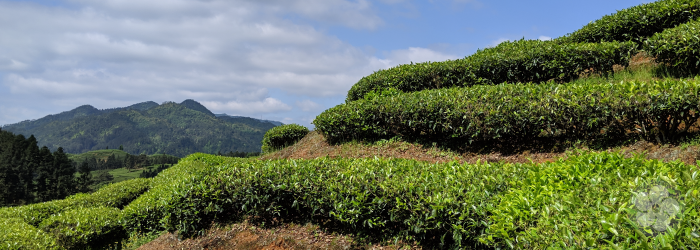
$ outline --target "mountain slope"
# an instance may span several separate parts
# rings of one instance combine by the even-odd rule
[[[140,103],[124,108],[100,110],[88,105],[81,106],[73,110],[31,121],[27,121],[3,127],[3,130],[26,135],[34,134],[40,146],[45,145],[52,149],[63,147],[67,153],[81,153],[93,150],[123,146],[125,151],[134,154],[165,154],[184,156],[196,152],[212,153],[233,151],[248,152],[259,151],[264,133],[276,125],[266,122],[261,122],[251,118],[219,119],[205,107],[193,100],[187,100],[181,104],[171,103],[160,105],[153,102]]]

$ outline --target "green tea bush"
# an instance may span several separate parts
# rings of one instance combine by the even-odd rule
[[[80,195],[75,195],[62,200],[58,200],[15,207],[7,207],[0,209],[0,218],[18,218],[33,226],[38,226],[43,220],[48,218],[52,215],[76,207],[87,206],[88,204],[85,198],[90,196],[86,194],[78,194]]]
[[[150,188],[151,179],[145,178],[138,178],[108,185],[101,188],[97,191],[84,198],[87,202],[93,206],[104,206],[113,207],[121,209],[129,203],[145,192]]]
[[[43,231],[53,235],[61,247],[67,249],[84,249],[88,247],[96,247],[103,246],[107,244],[114,243],[124,236],[124,231],[120,222],[121,214],[119,209],[108,207],[96,207],[88,208],[81,207],[58,213],[53,215],[42,222],[38,227]]]
[[[521,168],[517,165],[501,164],[483,164],[469,165],[454,163],[437,164],[408,160],[349,159],[288,160],[266,161],[255,160],[245,161],[231,159],[221,162],[222,157],[197,155],[199,161],[220,164],[203,167],[190,157],[185,158],[186,164],[179,166],[183,171],[191,163],[193,169],[206,169],[194,177],[188,178],[192,183],[174,191],[173,198],[158,201],[164,204],[160,222],[166,229],[188,235],[200,233],[207,229],[211,221],[239,215],[251,215],[261,217],[294,215],[308,218],[317,217],[328,218],[360,233],[401,237],[409,237],[414,239],[453,242],[457,244],[476,244],[475,235],[479,235],[486,225],[486,211],[495,204],[491,198],[507,188],[512,179],[517,178]],[[156,187],[144,195],[159,189]]]
[[[634,41],[641,44],[645,38],[649,37],[668,28],[672,28],[700,17],[700,3],[696,0],[662,0],[651,3],[644,4],[621,10],[611,15],[607,15],[600,19],[586,25],[582,28],[564,37],[557,39],[563,42],[571,42],[576,43],[587,42],[594,43],[599,42],[622,41]]]
[[[293,124],[288,124],[275,127],[267,131],[264,136],[262,143],[262,151],[266,153],[281,149],[285,147],[290,146],[294,144],[300,140],[309,133],[309,129],[301,125]]]
[[[481,238],[483,242],[492,244],[497,242],[515,249],[696,249],[700,246],[700,216],[697,211],[700,206],[700,174],[697,168],[678,162],[667,163],[645,160],[642,155],[629,158],[612,153],[574,155],[566,160],[538,165],[524,165],[528,173],[522,178],[513,180],[512,188],[501,195],[499,204],[491,211],[489,227]],[[653,199],[655,187],[662,192],[656,194],[660,204],[644,204]],[[653,214],[652,220],[647,222],[648,214]]]
[[[428,246],[459,248],[574,249],[594,248],[647,249],[665,248],[682,249],[697,249],[700,245],[700,220],[698,212],[700,191],[700,173],[696,167],[677,162],[669,163],[644,160],[642,156],[626,158],[618,153],[577,153],[553,163],[532,164],[482,163],[475,164],[443,163],[435,164],[410,160],[390,159],[336,159],[322,158],[314,160],[244,160],[200,154],[187,157],[172,172],[189,172],[183,180],[186,184],[166,191],[155,186],[143,196],[154,194],[148,201],[158,205],[158,209],[140,211],[145,213],[159,211],[153,222],[168,230],[190,235],[204,232],[215,220],[247,215],[258,217],[299,216],[333,222],[360,235],[415,240]],[[670,198],[672,207],[660,221],[663,229],[648,220],[650,212],[658,213],[665,203],[643,208],[645,196],[648,200],[658,198]],[[668,192],[663,196],[653,190],[660,185]],[[167,199],[155,199],[156,195],[167,195]],[[176,182],[166,181],[162,185],[172,185]],[[143,197],[126,207],[131,207]]]
[[[342,104],[322,112],[313,122],[317,129],[332,143],[354,140],[372,141],[400,136],[407,139],[432,142],[464,144],[473,142],[514,141],[531,140],[540,136],[558,137],[568,139],[614,139],[632,132],[652,140],[667,141],[677,138],[697,121],[700,108],[700,77],[695,79],[642,82],[601,83],[545,84],[505,84],[490,86],[428,90]]]
[[[630,57],[638,46],[632,42],[593,43],[571,44],[554,41],[521,40],[510,42],[504,42],[493,48],[480,50],[467,58],[442,62],[430,62],[398,66],[390,69],[378,71],[361,79],[349,90],[346,102],[363,99],[366,94],[392,88],[402,92],[413,92],[421,90],[493,84],[523,82],[542,82],[555,79],[564,80],[573,79],[586,70],[591,70],[603,74],[611,73],[615,64],[626,66]]]
[[[59,249],[55,239],[48,234],[28,224],[19,218],[0,218],[0,249],[7,250],[32,249]]]
[[[151,186],[149,190],[127,205],[122,211],[123,217],[123,224],[128,231],[135,232],[146,232],[161,231],[166,227],[161,221],[166,215],[166,207],[181,195],[198,183],[203,176],[201,173],[209,166],[221,164],[225,157],[216,158],[212,158],[207,155],[199,153],[195,153],[179,161],[178,164],[163,171],[159,175],[152,179]],[[247,159],[241,158],[235,158],[236,160],[247,161]]]
[[[653,36],[646,41],[645,40],[644,49],[650,56],[655,57],[657,62],[667,65],[672,70],[676,72],[688,74],[695,74],[700,73],[700,35],[700,20],[682,24],[675,28],[666,30]]]
[[[20,218],[30,225],[37,226],[44,220],[50,217],[51,215],[60,213],[67,210],[79,207],[92,207],[105,206],[121,208],[130,202],[135,199],[149,188],[150,179],[140,179],[135,179],[108,185],[91,194],[76,194],[65,199],[27,205],[16,207],[10,207],[0,208],[0,218]]]

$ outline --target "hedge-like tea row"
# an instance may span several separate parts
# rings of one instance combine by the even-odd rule
[[[662,0],[651,3],[643,4],[619,11],[611,15],[607,15],[600,19],[586,25],[582,28],[565,37],[557,39],[566,42],[572,42],[576,43],[585,42],[635,41],[641,43],[644,39],[664,30],[690,21],[700,17],[700,3],[696,0]]]
[[[51,235],[39,230],[33,226],[28,224],[21,219],[17,218],[0,218],[0,249],[7,250],[32,249],[60,249],[55,239]]]
[[[39,226],[41,230],[54,236],[58,244],[65,249],[84,249],[87,247],[95,247],[117,242],[124,236],[124,231],[120,221],[121,215],[121,211],[115,208],[99,206],[90,208],[80,207],[55,214],[43,221]]]
[[[700,174],[696,167],[677,162],[667,163],[644,160],[641,156],[629,159],[614,153],[584,153],[558,162],[541,164],[512,164],[496,163],[460,164],[455,162],[435,164],[410,160],[390,159],[352,159],[276,160],[271,161],[243,160],[200,154],[190,156],[169,171],[173,173],[186,172],[188,177],[177,180],[162,175],[161,185],[172,185],[182,181],[186,183],[176,188],[161,189],[155,187],[143,196],[143,201],[158,209],[142,209],[141,214],[156,211],[159,215],[148,223],[185,234],[194,234],[207,229],[211,221],[240,215],[321,217],[336,222],[359,234],[409,238],[420,242],[445,243],[447,248],[462,247],[484,248],[479,243],[501,248],[510,246],[519,249],[573,248],[578,249],[616,247],[623,249],[651,248],[696,249],[700,246],[700,215],[697,210],[700,205]],[[664,186],[678,207],[665,228],[650,227],[637,216],[652,211],[637,202],[656,187]]]
[[[657,62],[667,64],[673,69],[688,73],[697,73],[700,69],[700,35],[700,20],[682,24],[675,28],[666,30],[653,36],[646,41],[645,40],[644,49],[650,56],[655,57]]]
[[[623,43],[614,42],[610,43],[589,43],[577,44],[563,43],[556,41],[522,40],[510,42],[504,42],[495,47],[477,51],[476,53],[463,59],[402,65],[386,70],[381,70],[363,78],[349,90],[346,102],[362,99],[367,93],[393,88],[403,92],[410,92],[433,89],[456,87],[466,87],[476,85],[497,84],[505,82],[542,82],[554,79],[573,79],[585,70],[592,69],[596,72],[603,73],[611,72],[615,64],[626,66],[630,56],[636,49],[637,45],[631,42]]]
[[[94,206],[103,206],[112,207],[120,209],[127,205],[149,189],[152,180],[148,178],[138,178],[116,183],[103,187],[86,197],[88,203]]]
[[[194,234],[207,229],[211,220],[234,215],[281,216],[296,214],[307,218],[317,216],[329,218],[359,232],[411,236],[417,239],[454,238],[459,242],[476,242],[476,238],[469,238],[480,233],[484,228],[487,208],[494,205],[490,198],[507,188],[509,180],[517,178],[520,171],[517,165],[492,164],[462,165],[456,163],[439,165],[409,160],[329,159],[291,161],[281,160],[277,161],[239,160],[200,154],[190,156],[168,172],[187,173],[185,178],[172,179],[163,175],[157,176],[155,181],[168,188],[155,187],[125,208],[125,217],[132,225],[160,224],[162,228],[186,234]],[[155,211],[159,216],[149,217],[144,215]]]
[[[264,136],[262,143],[262,149],[263,153],[266,153],[281,149],[290,146],[294,144],[300,140],[309,133],[308,128],[297,124],[288,124],[275,127],[267,131]]]
[[[165,229],[168,226],[160,221],[167,216],[166,209],[171,209],[170,204],[181,195],[186,195],[186,190],[190,189],[203,177],[202,173],[207,166],[221,164],[226,157],[212,158],[201,157],[205,154],[193,154],[179,161],[178,165],[168,168],[152,179],[151,188],[125,207],[122,212],[124,220],[124,226],[129,231],[139,231],[143,232],[158,231]],[[248,159],[240,158],[232,158],[235,160],[244,161],[248,161]]]
[[[106,206],[120,208],[132,201],[148,189],[151,179],[138,178],[117,183],[105,186],[99,190],[91,194],[79,194],[71,196],[65,199],[27,205],[25,206],[0,208],[0,218],[20,218],[30,225],[37,226],[44,220],[55,214],[78,207],[91,207]]]
[[[699,249],[700,241],[700,173],[696,167],[677,162],[667,163],[645,160],[642,155],[631,158],[611,153],[591,154],[587,153],[556,162],[537,165],[522,165],[528,173],[522,178],[513,180],[511,189],[499,196],[499,203],[490,213],[489,227],[480,239],[484,242],[497,243],[517,249]]]
[[[669,80],[648,82],[634,82],[583,84],[504,84],[492,86],[430,90],[352,102],[339,105],[323,112],[313,122],[318,130],[331,142],[338,142],[354,140],[374,140],[390,138],[398,135],[408,139],[419,139],[425,141],[458,143],[485,142],[494,140],[515,141],[530,140],[540,136],[559,136],[569,139],[614,138],[633,131],[651,139],[662,141],[674,139],[685,130],[697,121],[700,108],[700,78],[682,80]]]

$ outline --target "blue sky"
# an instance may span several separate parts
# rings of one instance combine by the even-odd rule
[[[0,125],[39,118],[89,104],[101,109],[126,106],[143,101],[170,101],[197,100],[214,112],[268,119],[311,126],[311,122],[321,111],[343,102],[350,87],[362,77],[375,71],[411,62],[438,61],[461,58],[505,40],[554,38],[565,35],[606,14],[651,1],[631,0],[599,1],[518,1],[452,0],[415,1],[405,0],[47,0],[0,0]]]

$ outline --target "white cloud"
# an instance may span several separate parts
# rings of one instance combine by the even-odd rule
[[[307,100],[299,101],[298,101],[295,103],[297,107],[304,111],[316,111],[321,108],[321,105],[310,100],[306,99]]]
[[[23,70],[29,67],[28,66],[28,65],[20,61],[18,61],[14,59],[4,58],[0,58],[0,70]]]
[[[552,40],[552,38],[547,36],[539,36],[538,39],[539,40],[543,41]]]
[[[262,113],[272,113],[277,112],[288,111],[292,109],[289,105],[286,104],[281,101],[274,98],[266,98],[262,101],[248,102],[239,102],[235,101],[225,102],[205,101],[201,102],[201,103],[216,113],[240,114],[249,115],[254,115]]]
[[[495,47],[501,43],[504,42],[509,41],[509,39],[505,38],[500,38],[496,40],[495,40],[488,44],[487,48]]]
[[[349,88],[361,78],[377,70],[411,62],[442,61],[459,57],[433,49],[415,47],[387,52],[384,59],[376,57],[365,49],[355,47],[312,26],[317,23],[360,29],[375,29],[383,25],[383,21],[374,11],[370,0],[155,0],[151,1],[131,0],[67,0],[71,7],[48,7],[33,3],[0,1],[0,70],[0,104],[6,108],[0,115],[0,125],[68,110],[87,103],[100,108],[125,106],[144,101],[177,101],[193,98],[216,112],[223,113],[254,115],[268,113],[291,112],[299,119],[313,117],[330,103],[316,104],[310,100],[316,98],[335,98],[341,103]],[[9,112],[22,106],[27,112]],[[280,100],[293,104],[294,108]]]

